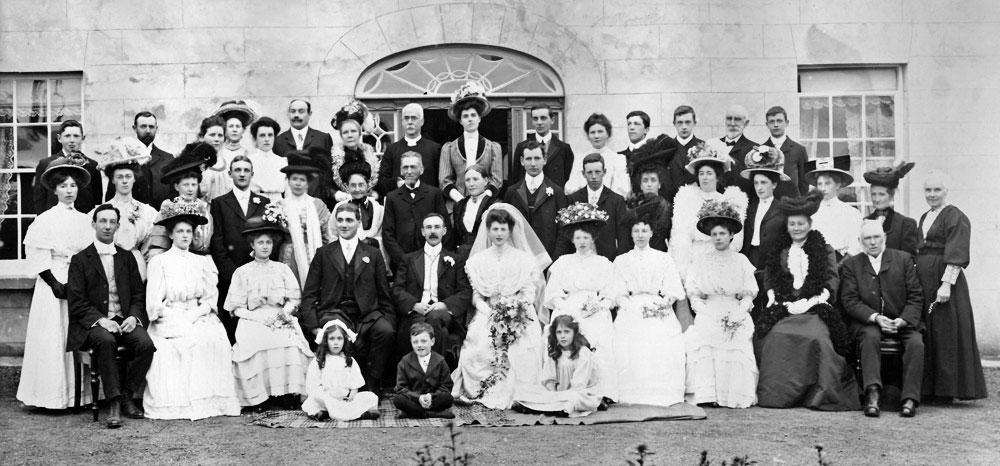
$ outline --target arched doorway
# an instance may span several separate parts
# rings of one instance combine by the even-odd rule
[[[553,132],[562,138],[564,99],[564,89],[560,78],[550,66],[535,58],[512,50],[476,45],[445,45],[414,49],[387,57],[369,66],[360,76],[355,87],[355,98],[366,103],[375,114],[383,131],[376,144],[376,151],[380,153],[385,145],[401,138],[401,109],[410,102],[420,103],[426,109],[423,136],[440,143],[455,139],[461,135],[462,126],[448,118],[447,111],[453,93],[465,82],[472,80],[482,84],[494,110],[482,120],[479,131],[483,136],[500,144],[505,155],[509,155],[513,147],[531,132],[526,108],[543,103],[553,108]]]

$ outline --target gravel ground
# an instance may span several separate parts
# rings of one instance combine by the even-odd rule
[[[656,453],[651,460],[658,465],[697,465],[700,452],[707,449],[714,465],[739,454],[766,465],[795,465],[816,464],[815,445],[821,444],[834,465],[995,464],[1000,450],[1000,369],[986,369],[990,399],[939,406],[922,406],[916,419],[904,419],[886,411],[879,419],[864,418],[861,413],[825,413],[803,409],[781,410],[754,408],[745,410],[707,409],[708,420],[699,421],[630,423],[596,426],[460,427],[459,450],[472,453],[476,465],[511,464],[557,465],[571,464],[624,465],[630,451],[642,442]],[[19,373],[17,368],[0,367],[0,465],[40,464],[242,464],[411,464],[415,452],[425,444],[444,445],[448,440],[448,429],[271,429],[249,425],[249,418],[215,418],[196,422],[172,421],[125,420],[124,428],[113,431],[103,428],[103,423],[90,423],[90,413],[75,414],[26,409],[14,399]]]

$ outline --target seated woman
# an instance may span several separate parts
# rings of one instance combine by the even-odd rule
[[[216,163],[216,150],[209,144],[202,142],[196,142],[187,145],[178,156],[165,165],[161,179],[162,184],[172,184],[179,195],[172,200],[167,200],[160,206],[160,212],[167,204],[191,204],[190,209],[204,212],[208,223],[195,226],[189,250],[195,254],[208,255],[213,229],[213,225],[208,202],[199,197],[199,185],[203,180],[203,175],[208,168]],[[158,223],[163,217],[158,214],[154,220],[154,225],[143,249],[147,262],[159,254],[171,248],[171,242],[168,231]]]
[[[548,334],[548,354],[544,361],[540,383],[536,385],[522,386],[517,387],[513,409],[522,412],[556,413],[570,417],[580,417],[588,415],[598,409],[601,404],[601,396],[598,391],[599,375],[595,358],[587,340],[581,332],[579,323],[570,315],[559,315],[554,320]]]
[[[615,361],[615,332],[610,309],[615,306],[610,291],[608,273],[612,268],[612,263],[606,258],[595,253],[595,240],[601,227],[608,220],[608,215],[589,203],[576,203],[560,211],[556,220],[561,226],[561,233],[569,237],[576,249],[575,253],[561,256],[549,267],[549,279],[545,289],[543,302],[546,308],[550,309],[553,323],[546,328],[553,326],[556,318],[562,315],[572,316],[592,346],[593,356],[600,380],[599,384],[595,387],[596,393],[613,402],[618,399],[618,376]]]
[[[140,250],[151,234],[158,211],[153,207],[135,200],[132,194],[137,174],[150,158],[143,143],[136,139],[119,137],[109,143],[103,144],[95,150],[98,158],[98,168],[104,171],[110,183],[114,187],[115,196],[107,202],[120,211],[121,219],[115,238],[115,244],[120,247],[133,253],[136,259],[140,274],[145,280],[146,276],[146,261]]]
[[[699,213],[698,230],[712,238],[714,250],[695,257],[685,285],[691,307],[697,314],[693,324],[685,333],[687,351],[687,400],[695,404],[710,403],[733,408],[747,408],[755,403],[758,372],[753,352],[752,340],[754,327],[749,313],[758,290],[754,274],[755,269],[746,257],[730,249],[734,235],[742,229],[739,213],[734,205],[724,202],[709,201]]]
[[[674,261],[669,254],[650,248],[649,241],[652,235],[651,220],[645,217],[631,216],[630,227],[635,248],[615,259],[610,293],[620,308],[615,323],[615,364],[618,369],[619,401],[625,403],[669,406],[684,401],[685,381],[685,367],[684,344],[680,325],[670,305],[685,295]]]
[[[551,262],[543,246],[516,208],[508,204],[496,203],[485,213],[484,226],[478,234],[466,267],[473,290],[473,302],[476,312],[468,327],[466,338],[462,346],[457,369],[452,374],[454,385],[452,396],[466,403],[474,401],[492,409],[509,409],[512,404],[515,385],[532,385],[536,383],[541,369],[543,347],[541,329],[535,307],[538,287],[542,285],[541,272]]]
[[[70,158],[60,157],[50,163],[39,179],[41,184],[56,195],[58,203],[36,217],[27,230],[23,243],[28,264],[26,272],[37,274],[28,317],[23,360],[16,398],[28,406],[50,409],[65,409],[72,406],[75,397],[73,353],[66,351],[69,320],[66,286],[71,257],[94,242],[94,230],[91,225],[92,217],[73,208],[78,192],[90,183],[92,177],[84,167],[86,160],[82,155]],[[84,390],[85,398],[89,398],[89,390]]]
[[[785,408],[802,406],[820,410],[833,411],[860,410],[860,403],[856,379],[844,356],[849,351],[850,339],[841,313],[830,304],[838,291],[839,279],[835,254],[821,233],[813,230],[811,217],[819,207],[819,195],[813,194],[806,197],[786,197],[779,201],[779,208],[786,217],[787,233],[776,240],[764,260],[764,289],[767,295],[767,304],[756,324],[755,352],[759,364],[758,403],[762,407]]]
[[[232,354],[232,371],[235,379],[237,395],[242,406],[259,406],[262,410],[271,398],[284,397],[279,404],[286,408],[297,408],[298,394],[304,393],[306,370],[312,353],[295,316],[301,297],[298,283],[287,265],[269,260],[270,255],[287,233],[276,208],[271,207],[263,216],[249,219],[241,233],[249,241],[254,260],[236,269],[223,308],[239,317]]]
[[[280,170],[286,174],[288,187],[282,200],[277,203],[285,216],[291,240],[283,246],[280,255],[280,261],[290,268],[300,284],[300,288],[304,287],[310,265],[318,249],[332,240],[329,228],[330,212],[323,201],[308,194],[309,182],[318,175],[320,171],[305,151],[292,151],[287,154],[288,165]]]
[[[496,200],[487,190],[488,170],[477,164],[468,167],[464,173],[464,181],[466,188],[467,196],[455,204],[452,214],[453,235],[455,239],[456,253],[467,258],[477,235],[485,212]]]
[[[452,98],[452,103],[448,110],[449,117],[462,125],[464,131],[462,136],[452,141],[447,142],[442,146],[440,160],[440,185],[446,198],[456,203],[469,195],[464,184],[460,178],[471,165],[479,165],[485,169],[488,186],[486,190],[492,198],[499,198],[500,189],[507,176],[504,170],[503,157],[500,144],[484,138],[479,133],[480,122],[492,109],[485,96],[485,89],[477,82],[469,81],[458,90]]]
[[[382,226],[385,208],[372,196],[378,196],[371,190],[378,183],[378,160],[370,146],[359,142],[361,135],[361,124],[352,118],[337,119],[344,146],[334,146],[333,160],[334,180],[336,185],[348,198],[339,201],[333,209],[347,203],[355,204],[362,215],[357,235],[358,239],[380,249],[385,260],[389,261],[382,239]],[[327,229],[332,232],[336,230],[336,218],[331,215]]]
[[[612,126],[610,121],[604,114],[594,113],[589,116],[585,122],[583,128],[592,147],[578,151],[574,151],[577,155],[574,159],[572,171],[564,189],[567,196],[585,187],[587,182],[583,174],[583,160],[587,154],[597,153],[601,155],[605,163],[605,170],[604,185],[620,195],[626,198],[631,190],[630,182],[627,170],[627,161],[625,155],[615,152],[608,143],[612,133]]]
[[[650,242],[650,247],[667,253],[671,229],[671,215],[672,205],[660,194],[663,190],[663,183],[666,179],[666,161],[672,157],[674,149],[662,150],[654,149],[657,144],[647,143],[642,146],[632,153],[628,162],[629,172],[632,179],[632,191],[625,205],[633,212],[639,209],[659,212]]]
[[[287,165],[287,159],[278,155],[273,152],[275,138],[281,131],[280,125],[274,120],[266,116],[260,118],[251,125],[250,129],[257,151],[251,151],[249,155],[254,171],[251,183],[251,190],[268,198],[273,202],[279,201],[282,197],[287,186],[284,174],[280,170]]]
[[[193,254],[189,251],[195,227],[206,223],[205,211],[196,203],[171,203],[165,200],[158,224],[164,226],[169,233],[172,245],[169,250],[153,258],[149,263],[146,296],[146,307],[150,322],[149,335],[157,350],[146,378],[147,384],[143,398],[147,418],[155,419],[185,419],[196,420],[220,415],[239,416],[240,409],[232,373],[232,350],[225,329],[217,316],[218,278],[216,268],[210,257]]]

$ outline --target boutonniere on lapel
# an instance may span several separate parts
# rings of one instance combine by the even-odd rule
[[[260,197],[252,197],[252,200],[253,204],[258,205],[261,203]]]
[[[552,196],[554,195],[554,191],[552,187],[546,187],[546,188],[545,192],[547,196]]]
[[[454,266],[455,262],[453,258],[449,256],[444,256],[442,259],[444,263],[448,265],[449,266]]]
[[[366,263],[366,264],[370,263],[370,258],[367,256],[365,256],[361,258],[362,262]]]

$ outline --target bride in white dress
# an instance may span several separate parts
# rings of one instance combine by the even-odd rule
[[[473,290],[473,303],[477,311],[468,327],[467,335],[462,347],[458,367],[451,376],[454,382],[453,396],[464,402],[478,402],[491,409],[509,409],[513,401],[514,386],[523,384],[535,385],[541,372],[544,344],[535,305],[543,282],[540,273],[552,262],[532,230],[525,228],[526,220],[516,209],[508,204],[499,203],[492,206],[484,215],[483,227],[479,230],[466,267]],[[502,317],[494,309],[504,302],[510,303],[515,300],[522,303],[521,308],[527,323],[506,342],[496,342],[491,333],[504,334],[502,325],[495,324],[494,317]]]

